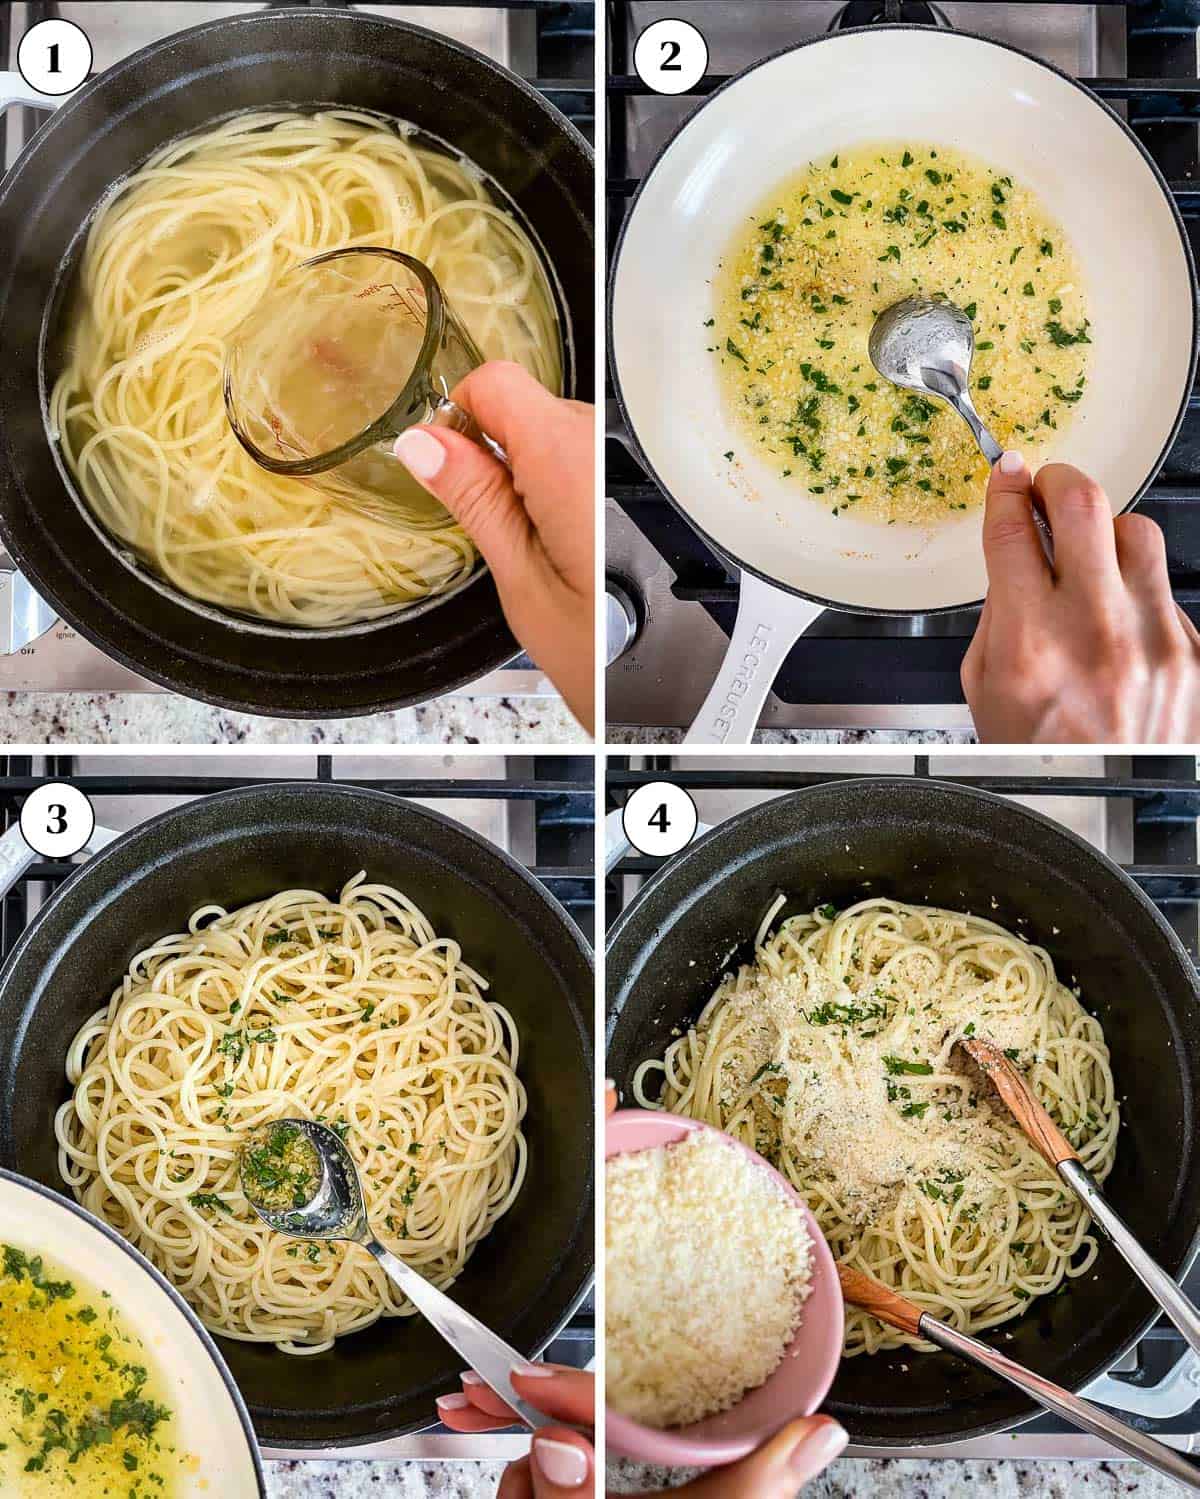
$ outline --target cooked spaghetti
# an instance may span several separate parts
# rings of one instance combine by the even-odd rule
[[[444,591],[470,575],[478,559],[473,543],[445,511],[412,480],[411,503],[381,517],[300,480],[268,474],[243,451],[226,420],[221,386],[227,339],[286,269],[323,250],[371,244],[406,251],[427,263],[485,357],[516,360],[556,393],[562,386],[561,343],[553,297],[534,244],[471,164],[418,142],[411,130],[365,113],[276,111],[241,115],[163,147],[104,202],[88,234],[70,332],[70,360],[50,395],[50,419],[82,494],[103,526],[182,592],[211,604],[295,626],[329,627],[380,617]]]
[[[194,912],[187,931],[166,936],[136,956],[108,1004],[82,1026],[67,1055],[73,1094],[56,1115],[60,1170],[81,1204],[119,1230],[178,1286],[210,1330],[235,1339],[272,1343],[288,1353],[315,1353],[381,1317],[414,1311],[369,1254],[356,1245],[298,1243],[268,1229],[246,1201],[238,1181],[241,1148],[254,1129],[279,1118],[303,1117],[328,1123],[342,1135],[359,1168],[371,1227],[386,1246],[438,1286],[447,1287],[520,1190],[527,1164],[516,1028],[506,1010],[484,998],[485,982],[400,891],[357,875],[335,899],[297,888],[228,912],[214,904]]]
[[[1049,953],[991,922],[956,912],[869,898],[839,913],[830,906],[787,918],[772,936],[769,928],[785,902],[780,896],[759,932],[754,962],[725,977],[694,1026],[669,1047],[664,1059],[643,1062],[633,1084],[638,1102],[708,1121],[763,1152],[805,1196],[838,1260],[865,1271],[958,1328],[974,1332],[1019,1317],[1029,1301],[1088,1271],[1098,1252],[1089,1217],[1031,1145],[978,1069],[954,1046],[961,1036],[989,1038],[1013,1058],[1090,1171],[1102,1182],[1114,1164],[1119,1114],[1102,1028],[1056,975]],[[849,1355],[901,1346],[930,1347],[848,1306],[845,1351]],[[651,1100],[647,1084],[656,1072],[666,1073],[662,1097]]]

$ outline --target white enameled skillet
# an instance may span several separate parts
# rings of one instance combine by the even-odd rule
[[[265,1499],[266,1490],[260,1456],[247,1408],[216,1345],[178,1291],[115,1230],[64,1196],[7,1170],[0,1170],[0,1240],[32,1256],[44,1256],[56,1272],[110,1298],[125,1334],[141,1341],[155,1370],[157,1394],[174,1414],[174,1439],[187,1456],[176,1488],[170,1491],[179,1499]]]
[[[879,26],[833,34],[759,62],[709,97],[668,143],[639,188],[616,249],[610,287],[610,349],[618,399],[639,458],[680,512],[742,576],[737,624],[718,678],[687,737],[688,742],[749,742],[766,695],[792,644],[824,608],[887,614],[929,613],[970,607],[987,591],[978,510],[931,529],[835,517],[753,456],[732,467],[722,456],[740,437],[725,408],[702,325],[712,314],[711,277],[734,231],[770,190],[813,160],[861,142],[901,140],[963,149],[1031,187],[1062,226],[1083,265],[1092,316],[1088,385],[1071,421],[1043,458],[1073,462],[1103,484],[1117,513],[1134,505],[1160,468],[1186,410],[1196,363],[1196,281],[1186,233],[1165,181],[1131,130],[1081,83],[1017,49],[965,33],[920,27]]]

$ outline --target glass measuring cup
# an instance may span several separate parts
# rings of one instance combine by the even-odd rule
[[[223,390],[227,417],[242,447],[265,470],[306,480],[377,515],[426,527],[445,524],[446,513],[392,454],[393,439],[413,424],[429,422],[461,432],[507,463],[505,452],[481,431],[471,414],[450,399],[449,391],[484,359],[428,268],[416,258],[392,249],[364,246],[326,252],[289,269],[231,335],[225,357]]]

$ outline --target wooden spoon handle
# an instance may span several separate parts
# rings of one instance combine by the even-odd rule
[[[983,1070],[1027,1137],[1051,1167],[1056,1169],[1062,1161],[1079,1159],[1078,1154],[1033,1093],[1023,1075],[1003,1052],[991,1042],[982,1038],[962,1038],[959,1042]]]
[[[837,1268],[845,1301],[868,1312],[883,1322],[913,1336],[922,1336],[920,1325],[922,1313],[919,1307],[865,1273],[840,1263]]]

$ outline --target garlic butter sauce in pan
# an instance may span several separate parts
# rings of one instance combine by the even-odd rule
[[[68,356],[69,308],[84,225],[109,191],[163,145],[237,113],[270,109],[349,108],[405,122],[473,162],[504,197],[538,248],[553,287],[563,342],[565,394],[589,399],[593,354],[593,170],[590,149],[574,127],[528,83],[469,48],[416,26],[347,9],[271,9],[214,20],[165,38],[105,70],[55,110],[0,185],[0,342],[6,353],[0,377],[0,536],[30,582],[64,619],[121,664],[169,688],[231,709],[281,716],[325,717],[364,714],[427,700],[476,679],[517,655],[490,576],[484,571],[443,602],[346,634],[248,628],[246,619],[184,601],[144,571],[134,570],[98,532],[53,442],[45,401]]]
[[[1179,1279],[1195,1257],[1200,1229],[1200,1159],[1196,1147],[1196,1112],[1200,1082],[1200,1001],[1194,969],[1179,941],[1152,903],[1110,860],[1057,823],[1000,797],[943,783],[883,777],[829,784],[786,795],[729,818],[659,870],[613,926],[607,946],[607,1071],[628,1103],[639,1064],[662,1054],[699,1014],[724,974],[749,959],[758,926],[780,892],[787,896],[785,916],[828,903],[840,910],[869,895],[975,913],[1048,950],[1063,983],[1074,985],[1103,1028],[1121,1112],[1114,1165],[1103,1192],[1149,1252]],[[1012,1427],[1037,1413],[1028,1397],[947,1355],[902,1348],[843,1359],[825,1406],[860,1445],[898,1447],[959,1441]],[[1123,1260],[1102,1240],[1096,1263],[1059,1295],[1034,1298],[1023,1316],[981,1335],[1019,1362],[1078,1393],[1110,1368],[1156,1321],[1157,1308]]]
[[[1083,271],[1091,320],[1086,387],[1060,431],[1038,449],[1039,460],[1067,460],[1093,475],[1106,489],[1116,513],[1133,506],[1159,470],[1185,412],[1196,361],[1194,270],[1187,237],[1169,190],[1148,154],[1117,115],[1075,80],[1017,49],[965,33],[916,27],[879,26],[833,34],[768,58],[726,83],[689,116],[642,181],[616,248],[610,286],[610,351],[616,391],[638,458],[678,510],[742,577],[741,607],[726,662],[688,737],[695,742],[748,742],[772,680],[793,643],[824,608],[881,614],[923,614],[971,607],[986,591],[978,507],[934,525],[880,524],[818,501],[754,453],[725,398],[706,323],[715,315],[713,277],[732,240],[771,193],[814,163],[874,142],[948,147],[1029,188],[1062,229]]]

